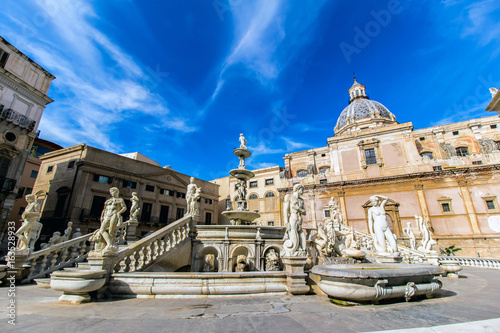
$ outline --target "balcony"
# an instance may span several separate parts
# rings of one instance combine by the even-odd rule
[[[35,127],[36,123],[37,122],[33,120],[9,108],[10,109],[4,109],[4,105],[0,105],[0,120],[6,120],[12,123],[28,130],[32,132]]]
[[[16,184],[16,180],[0,176],[0,194],[7,195],[13,192],[14,189]]]

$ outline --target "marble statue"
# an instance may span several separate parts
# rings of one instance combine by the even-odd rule
[[[215,255],[213,254],[206,254],[204,257],[204,261],[203,272],[215,272]]]
[[[394,236],[389,227],[389,225],[385,211],[385,204],[389,201],[387,197],[380,195],[375,195],[369,198],[373,206],[368,211],[368,221],[370,234],[371,234],[376,251],[381,254],[388,254],[386,243],[386,239],[389,242],[390,248],[393,252],[397,252],[398,250],[397,244]]]
[[[408,235],[410,243],[410,248],[413,250],[417,249],[416,248],[416,238],[411,227],[411,222],[407,222],[407,228],[404,230],[407,235]]]
[[[244,133],[241,133],[239,139],[240,145],[240,149],[247,149],[246,145],[247,143],[247,142],[243,134]]]
[[[34,251],[34,247],[36,243],[40,236],[43,225],[39,222],[39,218],[37,218],[37,221],[30,231],[29,242],[29,246],[30,252],[33,252]]]
[[[436,241],[432,239],[429,228],[426,222],[423,218],[422,216],[417,216],[416,214],[415,218],[422,237],[421,243],[422,245],[417,249],[424,252],[431,252],[432,250],[432,245],[436,244]]]
[[[116,228],[122,225],[122,213],[126,211],[127,207],[123,199],[119,195],[119,188],[113,187],[109,190],[111,197],[105,203],[101,216],[101,227],[93,233],[89,240],[94,243],[94,254],[111,255],[115,254],[117,250],[117,247],[115,243],[115,237]]]
[[[55,232],[54,232],[52,236],[49,240],[48,243],[43,243],[41,244],[41,248],[42,250],[46,249],[63,242],[64,240],[62,235],[61,237],[61,232],[57,231]]]
[[[489,89],[489,90],[492,96],[492,98],[497,94],[498,90],[497,88],[492,87],[490,88]]]
[[[319,257],[323,258],[326,257],[330,257],[336,253],[335,244],[336,246],[336,240],[337,236],[335,230],[332,220],[329,220],[324,223],[318,223],[317,233],[314,239],[315,247],[317,251]]]
[[[28,204],[23,213],[22,214],[22,218],[24,221],[20,228],[19,228],[15,234],[19,238],[18,243],[16,249],[21,250],[29,249],[30,243],[30,230],[34,227],[38,220],[40,215],[39,205],[36,203],[34,194],[27,194],[25,198]]]
[[[247,258],[245,255],[238,255],[236,261],[235,273],[236,272],[244,272],[246,269],[248,265]]]
[[[66,241],[70,239],[70,237],[72,230],[72,226],[73,222],[69,221],[62,237],[60,238],[62,238],[61,242],[62,242]]]
[[[247,188],[246,190],[247,185],[245,180],[239,179],[237,182],[237,189],[238,193],[237,204],[237,210],[240,211],[247,211],[247,201],[246,203]]]
[[[80,230],[80,228],[76,228],[75,231],[75,232],[72,237],[72,239],[74,239],[82,236],[83,235]]]
[[[270,249],[267,253],[265,257],[265,263],[266,271],[278,271],[280,270],[279,265],[279,258],[278,254],[274,249]]]
[[[185,216],[197,216],[199,213],[198,201],[200,198],[201,192],[201,188],[200,188],[195,184],[194,183],[195,178],[191,176],[190,181],[190,183],[187,187],[186,199],[187,209]]]
[[[334,197],[331,197],[331,198],[327,207],[328,207],[330,213],[330,217],[334,224],[335,225],[339,225],[340,227],[343,223],[343,216],[339,207]]]
[[[302,184],[296,184],[293,188],[293,193],[285,195],[284,204],[284,223],[286,228],[285,233],[281,256],[305,256],[306,252],[306,239],[305,234],[302,228],[302,224],[303,220],[302,216],[306,214],[303,198],[301,196],[305,190]]]
[[[130,219],[136,221],[138,220],[138,215],[140,210],[139,203],[139,199],[137,193],[138,192],[132,192],[132,196],[130,200],[131,202],[130,215]]]

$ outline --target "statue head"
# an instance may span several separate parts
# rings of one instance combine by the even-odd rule
[[[194,177],[190,177],[190,183],[193,184],[195,179]]]
[[[243,133],[240,133],[240,137],[243,136]]]
[[[370,201],[374,207],[375,206],[378,205],[379,201],[379,200],[378,196],[375,195],[370,197]]]
[[[132,196],[135,197],[137,197],[137,192],[132,192]]]
[[[302,194],[304,190],[304,186],[300,184],[296,184],[295,186],[294,184],[293,191],[294,193],[297,192],[301,194],[301,192]]]
[[[69,221],[67,225],[69,227],[71,227],[73,223],[74,222]]]
[[[116,187],[111,187],[109,191],[112,196],[114,197],[118,195],[119,193],[119,189]]]

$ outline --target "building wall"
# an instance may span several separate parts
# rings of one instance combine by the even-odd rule
[[[109,198],[109,188],[118,186],[121,195],[126,202],[131,200],[132,192],[137,192],[140,199],[141,211],[139,215],[140,224],[138,228],[138,234],[142,234],[159,229],[165,222],[170,223],[177,219],[177,208],[182,209],[186,212],[186,197],[180,197],[179,193],[185,195],[190,176],[145,162],[107,152],[83,144],[46,154],[41,157],[42,161],[40,172],[35,185],[34,192],[42,205],[42,221],[47,233],[62,229],[70,219],[74,223],[73,228],[80,228],[83,233],[94,230],[100,226],[99,217],[101,213],[92,215],[92,207],[97,197]],[[219,186],[196,178],[195,183],[201,188],[200,217],[200,224],[205,224],[207,220],[207,213],[211,214],[210,224],[215,224],[218,211]],[[142,213],[145,209],[144,203],[151,205],[150,221],[144,221]],[[169,206],[167,220],[160,223],[161,206]],[[67,195],[63,204],[59,203],[59,207],[64,207],[62,214],[56,213],[61,194]],[[163,194],[162,190],[171,190],[174,196]],[[104,181],[99,176],[108,177],[109,181]],[[128,211],[124,214],[127,219]],[[136,186],[131,188],[126,186]]]
[[[55,77],[21,52],[0,36],[0,158],[1,162],[0,173],[0,239],[5,241],[0,245],[2,253],[6,244],[4,237],[8,219],[11,213],[19,187],[24,168],[35,137],[38,126],[45,106],[53,101],[47,95],[51,82]]]

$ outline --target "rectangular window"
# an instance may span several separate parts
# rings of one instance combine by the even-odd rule
[[[36,170],[32,170],[30,176],[32,178],[37,178],[38,174],[38,171]]]
[[[442,170],[442,166],[433,166],[433,170],[436,171],[441,171]]]
[[[256,188],[258,185],[257,181],[252,181],[249,183],[249,187],[252,188]]]
[[[330,216],[330,211],[328,210],[324,210],[324,212],[325,218],[329,218]]]
[[[420,137],[419,140],[421,141],[425,141],[425,137]]]
[[[1,68],[5,68],[6,63],[9,57],[9,53],[5,52],[5,51],[0,49],[0,66]]]
[[[106,183],[111,184],[113,179],[112,177],[105,176],[97,174],[94,174],[93,180],[97,182]]]
[[[496,208],[494,200],[486,200],[487,209],[490,210],[495,210]]]
[[[168,224],[169,206],[162,205],[160,210],[160,214],[159,223],[166,224]]]
[[[94,196],[91,207],[90,213],[90,217],[93,218],[100,218],[106,199],[106,197],[98,196]]]
[[[375,152],[374,148],[370,148],[372,149],[367,149],[365,150],[366,164],[368,165],[375,164],[377,163],[376,158]]]
[[[274,183],[274,179],[272,178],[268,179],[265,180],[265,185],[273,185]]]
[[[459,131],[453,131],[453,133],[452,133],[454,136],[459,135]]]
[[[177,220],[183,217],[184,215],[184,208],[177,208],[176,216],[176,220]]]
[[[150,222],[151,219],[152,205],[153,204],[149,203],[144,202],[143,204],[141,218],[141,222]]]
[[[497,127],[497,125],[495,124],[491,125],[490,126],[491,129],[496,129]]]
[[[136,182],[127,181],[123,181],[123,186],[124,188],[128,188],[135,189],[137,184]]]
[[[25,189],[24,187],[20,187],[18,190],[18,192],[16,198],[17,199],[22,198],[24,194]]]
[[[326,154],[323,153],[321,156],[322,157],[326,157]]]
[[[51,173],[53,170],[53,166],[48,166],[46,174],[47,173]]]
[[[451,210],[450,203],[444,203],[440,204],[442,205],[443,212],[451,212]]]
[[[207,199],[206,197],[205,202],[205,204],[212,204],[213,203],[212,199]]]
[[[186,195],[186,194],[181,192],[177,192],[177,193],[176,197],[179,198],[185,199]]]
[[[70,169],[72,169],[75,165],[75,161],[70,161],[68,164],[67,168]]]
[[[464,157],[469,155],[468,150],[468,148],[466,147],[458,147],[460,148],[456,148],[456,155],[459,156]]]
[[[329,181],[326,179],[321,179],[319,183],[321,184],[325,184]]]
[[[268,224],[268,226],[274,226],[274,224],[275,226],[274,221],[269,221]]]
[[[155,186],[150,185],[146,185],[145,190],[150,192],[154,192],[155,190]]]
[[[212,213],[208,212],[206,212],[205,217],[205,225],[210,225],[211,223],[212,217]]]
[[[481,165],[484,163],[481,161],[473,161],[472,164],[475,165]]]
[[[164,189],[160,189],[160,194],[171,196],[174,196],[174,191],[172,190]]]

